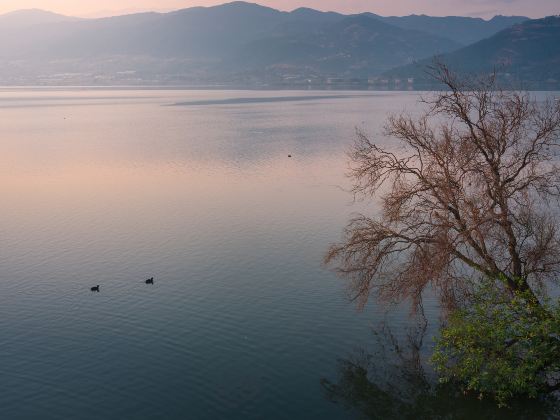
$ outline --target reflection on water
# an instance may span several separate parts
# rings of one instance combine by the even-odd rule
[[[508,408],[498,408],[495,402],[487,399],[480,400],[476,395],[464,394],[452,384],[439,384],[435,375],[429,368],[426,358],[429,353],[429,338],[426,318],[421,314],[412,320],[405,337],[397,338],[388,324],[384,321],[374,330],[375,344],[372,349],[355,351],[351,357],[338,360],[338,378],[334,382],[324,377],[321,382],[326,399],[331,402],[344,407],[354,417],[383,420],[400,419],[541,419],[559,418],[560,407],[555,400],[517,400]]]
[[[320,265],[327,244],[337,239],[343,222],[355,208],[339,186],[344,186],[345,150],[356,126],[367,120],[372,130],[389,109],[398,110],[414,96],[359,96],[323,100],[172,107],[172,103],[261,97],[309,95],[295,92],[113,91],[4,90],[0,92],[0,278],[2,289],[0,296],[0,417],[8,419],[240,419],[285,418],[346,419],[346,413],[325,402],[316,378],[335,369],[331,362],[349,346],[362,342],[375,311],[358,315],[346,300],[341,283]],[[154,287],[146,287],[142,280],[155,276]],[[90,293],[90,286],[101,284],[100,293]]]
[[[224,105],[247,104],[272,103],[279,102],[288,102],[311,101],[331,99],[365,98],[364,93],[357,95],[319,95],[315,96],[311,95],[285,96],[263,97],[241,97],[222,99],[198,100],[176,103],[175,106],[211,105]],[[380,94],[373,95],[378,99],[382,97]]]
[[[372,203],[353,204],[341,187],[347,187],[345,152],[357,125],[375,134],[388,112],[415,106],[416,94],[344,94],[334,99],[327,93],[271,92],[67,90],[5,90],[0,90],[0,285],[0,418],[5,419],[235,419],[348,419],[348,411],[327,401],[318,379],[337,375],[336,358],[368,342],[371,323],[383,316],[384,309],[372,306],[360,314],[346,299],[343,283],[320,265],[328,244],[337,241],[349,215]],[[224,103],[230,98],[291,97],[303,95],[326,97],[312,100]],[[404,338],[408,313],[405,309],[390,322],[396,337]],[[168,106],[177,103],[202,101],[207,105]],[[146,287],[144,279],[155,276],[155,286]],[[100,293],[90,293],[90,286],[101,284]]]

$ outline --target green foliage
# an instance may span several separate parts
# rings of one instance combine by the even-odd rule
[[[498,292],[495,287],[487,287],[477,292],[469,306],[452,313],[437,342],[432,360],[440,376],[442,382],[456,382],[466,391],[476,393],[481,398],[488,396],[495,398],[500,406],[505,406],[513,397],[524,396],[534,398],[547,394],[560,384],[560,306],[535,302],[529,293],[520,292],[512,296],[504,292]]]

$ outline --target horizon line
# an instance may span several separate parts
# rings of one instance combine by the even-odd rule
[[[165,14],[186,10],[203,8],[204,9],[209,9],[237,3],[241,3],[249,5],[253,5],[281,12],[290,13],[303,9],[311,10],[323,13],[334,13],[345,16],[352,16],[369,13],[382,17],[396,17],[423,16],[439,18],[449,18],[453,17],[477,19],[489,21],[497,17],[525,17],[529,19],[539,19],[558,15],[546,15],[535,18],[521,15],[506,15],[499,13],[487,18],[479,16],[467,15],[435,15],[423,13],[413,13],[401,15],[390,14],[388,15],[382,15],[370,10],[354,13],[341,12],[333,10],[322,10],[304,6],[293,9],[284,10],[273,7],[260,4],[255,2],[235,0],[211,6],[193,6],[175,9],[176,8],[162,9],[126,9],[110,11],[111,10],[103,10],[82,15],[75,15],[63,13],[54,10],[39,8],[30,8],[14,9],[0,14],[0,17],[20,12],[28,12],[32,11],[49,13],[71,18],[89,20],[100,19],[150,13]]]

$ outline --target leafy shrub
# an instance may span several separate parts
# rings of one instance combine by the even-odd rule
[[[478,291],[467,308],[457,310],[451,314],[437,341],[432,360],[439,374],[442,382],[456,382],[467,392],[476,392],[480,398],[491,395],[502,407],[517,396],[526,396],[534,398],[547,394],[560,388],[560,312],[559,305],[534,302],[531,295],[517,291],[513,296],[489,287]]]

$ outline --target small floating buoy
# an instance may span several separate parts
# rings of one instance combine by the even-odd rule
[[[91,292],[100,292],[100,286],[98,285],[90,288]]]

